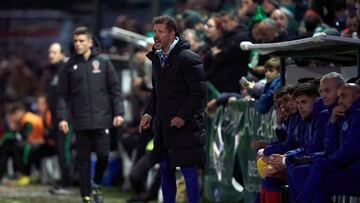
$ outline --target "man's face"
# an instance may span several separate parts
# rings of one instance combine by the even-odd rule
[[[276,8],[274,5],[267,0],[263,0],[262,5],[262,7],[265,12],[265,13],[269,14],[273,12],[271,11],[274,11]]]
[[[285,108],[286,110],[288,115],[289,113],[289,115],[297,112],[298,111],[297,106],[295,99],[293,99],[292,95],[288,94],[287,94],[283,97],[282,102],[284,110]]]
[[[231,31],[237,26],[238,22],[235,22],[237,21],[232,19],[228,16],[226,15],[222,17],[223,25],[223,27],[226,32],[230,32]]]
[[[90,51],[91,47],[93,46],[93,42],[91,38],[88,35],[82,34],[78,35],[74,35],[73,39],[73,43],[75,50],[78,55],[82,55]]]
[[[352,33],[357,31],[358,23],[357,17],[356,16],[354,17],[348,17],[347,21],[347,25],[349,29],[349,32]]]
[[[297,104],[295,99],[292,95],[288,94],[287,93],[288,103],[288,104],[291,114],[298,112]]]
[[[155,44],[154,45],[155,49],[163,49],[163,50],[169,47],[170,47],[171,44],[170,44],[175,37],[175,32],[173,31],[169,31],[166,26],[165,24],[154,24],[153,28],[154,36],[154,40]]]
[[[287,16],[283,12],[278,9],[274,11],[271,14],[271,18],[275,21],[276,21],[277,24],[279,28],[285,28],[285,30],[288,26],[288,20]]]
[[[252,0],[243,0],[242,3],[242,7],[246,8],[246,13],[247,15],[251,15],[255,13],[256,12],[257,4],[253,2],[255,1]]]
[[[319,91],[320,89],[320,94],[322,98],[325,105],[328,106],[332,104],[336,101],[337,97],[337,91],[338,89],[336,83],[336,79],[325,79],[323,80],[322,81],[321,79]]]
[[[265,71],[265,76],[269,82],[270,81],[272,80],[277,76],[278,76],[279,73],[277,69],[272,67],[267,68],[265,69],[266,73]]]
[[[311,113],[313,111],[314,101],[315,103],[315,98],[310,97],[305,95],[303,95],[296,97],[296,101],[298,110],[300,114],[303,119],[307,118]]]
[[[356,99],[357,97],[357,95],[354,90],[348,87],[341,87],[338,92],[338,97],[339,97],[338,101],[339,105],[340,105],[344,106],[346,110],[348,110]]]
[[[48,57],[50,64],[56,64],[58,63],[64,59],[64,55],[61,51],[61,46],[58,44],[52,44],[49,48],[48,53]]]
[[[289,108],[288,109],[288,104],[286,100],[287,100],[287,96],[285,95],[283,95],[279,97],[276,101],[276,106],[280,111],[281,113],[288,114]]]
[[[197,36],[193,36],[191,33],[187,32],[189,33],[184,34],[184,39],[189,42],[190,46],[190,49],[194,51],[195,50],[199,47],[199,45],[195,38]]]
[[[47,104],[46,97],[42,96],[38,98],[37,101],[38,110],[40,113],[44,113],[46,112],[48,108]]]
[[[258,29],[258,33],[260,37],[263,42],[271,42],[276,39],[278,31],[276,29],[272,28],[269,26],[264,22],[260,22],[259,25]]]

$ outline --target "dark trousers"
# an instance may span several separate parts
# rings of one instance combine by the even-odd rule
[[[139,195],[144,192],[145,192],[145,188],[144,184],[146,181],[147,176],[149,171],[158,161],[154,156],[155,155],[151,152],[146,152],[140,159],[133,167],[133,168],[130,174],[130,180],[134,189],[136,194]],[[158,172],[157,174],[154,181],[151,186],[149,192],[154,195],[155,198],[158,190],[160,186],[160,176]]]
[[[17,149],[16,144],[17,144],[16,140],[12,139],[4,142],[2,146],[0,148],[0,179],[4,177],[5,174],[6,176],[7,170],[7,162],[9,158],[13,158],[13,163],[14,171],[18,171],[20,168],[20,167],[17,161],[16,163],[15,157],[16,149]]]
[[[65,135],[65,134],[55,129],[54,133],[56,133],[55,139],[56,141],[56,146],[58,158],[59,165],[61,173],[60,186],[64,187],[68,187],[70,186],[72,181],[71,162],[71,146],[72,142],[73,132],[71,131]]]
[[[170,157],[169,159],[168,153],[163,153],[161,156],[160,164],[161,182],[161,186],[163,195],[164,203],[175,203],[176,197],[176,181],[175,168],[171,166],[170,161]],[[198,203],[200,200],[199,185],[198,181],[197,166],[191,167],[181,167],[181,171],[184,177],[187,194],[188,200],[189,203]]]
[[[360,193],[360,160],[348,166],[340,166],[336,163],[328,159],[323,159],[321,160],[316,160],[312,166],[306,179],[303,187],[298,197],[298,201],[302,203],[311,203],[309,202],[324,203],[331,202],[330,198],[332,194],[333,195],[343,195],[358,196]]]
[[[76,134],[77,164],[78,169],[79,173],[80,185],[80,191],[82,197],[91,195],[91,177],[90,170],[91,152],[95,151],[97,158],[95,169],[94,182],[96,184],[101,184],[103,176],[107,166],[110,147],[110,136],[105,129],[100,129],[98,130],[90,130],[78,131],[74,134]]]
[[[45,157],[51,156],[55,155],[55,149],[54,147],[47,144],[32,144],[25,142],[21,143],[17,143],[16,148],[15,157],[15,165],[23,175],[25,175],[30,176],[31,172],[31,167],[33,163],[39,171],[40,170],[41,160]]]
[[[289,194],[290,202],[294,202],[302,189],[304,185],[304,183],[308,175],[311,168],[311,166],[310,164],[300,165],[297,166],[292,164],[288,166],[287,167],[287,174],[289,189]]]

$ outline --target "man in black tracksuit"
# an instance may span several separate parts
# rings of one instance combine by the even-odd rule
[[[78,27],[73,33],[73,44],[75,49],[76,55],[69,60],[62,71],[60,77],[59,89],[60,97],[58,105],[59,129],[65,133],[69,131],[67,119],[67,104],[69,104],[74,131],[76,135],[77,145],[77,162],[80,178],[80,189],[82,198],[84,203],[91,203],[91,192],[96,203],[103,202],[102,194],[98,186],[102,180],[103,174],[107,166],[110,140],[109,129],[112,125],[116,127],[120,125],[123,121],[122,115],[123,111],[122,101],[120,87],[115,70],[110,61],[97,53],[93,46],[93,40],[91,32],[85,27]],[[92,149],[96,152],[97,160],[93,184],[90,177],[90,157]]]
[[[58,96],[57,91],[59,83],[59,75],[61,70],[65,64],[66,58],[62,46],[58,43],[52,43],[49,47],[48,54],[48,58],[50,65],[46,67],[46,69],[43,78],[43,83],[45,90],[46,95],[46,99],[48,103],[51,114],[51,126],[49,132],[50,137],[55,140],[61,174],[61,178],[58,184],[54,187],[50,189],[50,193],[62,195],[63,194],[69,194],[70,191],[66,189],[71,185],[71,174],[70,170],[71,162],[69,155],[72,136],[72,132],[70,131],[67,136],[58,131],[57,108]]]

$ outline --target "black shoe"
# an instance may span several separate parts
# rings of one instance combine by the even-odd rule
[[[104,202],[103,193],[100,187],[98,186],[93,186],[92,192],[93,200],[94,198],[94,203],[102,203]]]
[[[129,199],[128,198],[127,203],[147,203],[144,201],[139,197],[133,197]]]
[[[84,196],[83,199],[82,203],[94,203],[91,201],[91,197],[89,196]]]
[[[139,195],[139,197],[143,202],[147,202],[155,200],[157,200],[157,195],[155,194],[153,194],[149,191],[145,192],[144,192]]]

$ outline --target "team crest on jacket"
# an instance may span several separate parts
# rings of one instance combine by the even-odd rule
[[[98,60],[94,60],[92,63],[93,70],[91,71],[94,73],[100,73],[101,71],[100,66],[100,62]]]

